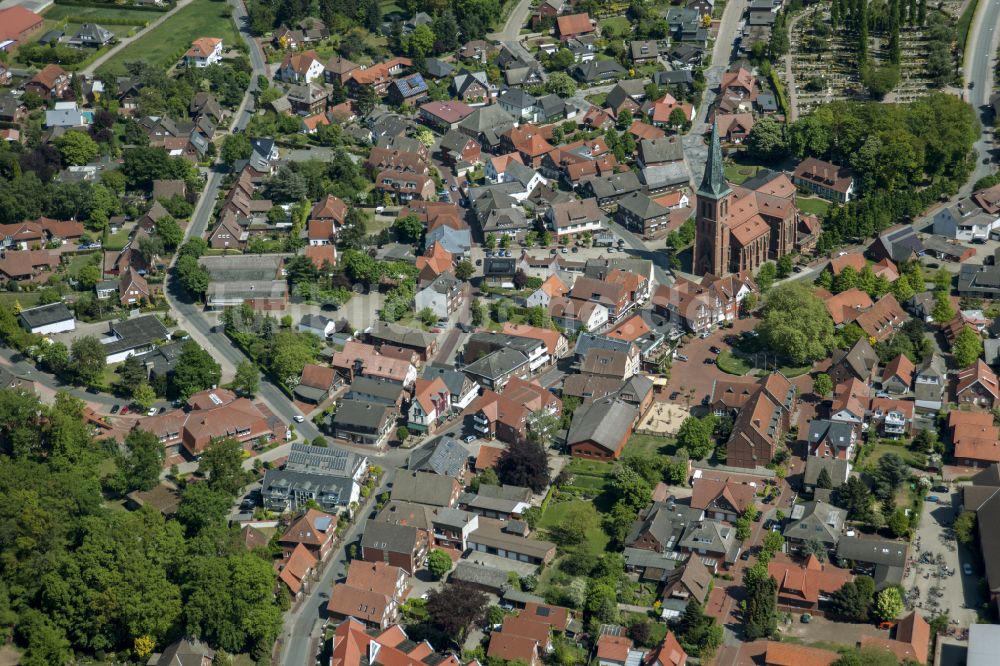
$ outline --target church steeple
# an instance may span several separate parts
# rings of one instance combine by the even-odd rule
[[[713,121],[707,159],[703,178],[697,192],[697,196],[717,200],[726,196],[731,191],[725,178],[717,122]]]

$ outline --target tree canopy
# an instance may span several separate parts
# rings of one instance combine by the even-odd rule
[[[768,295],[763,309],[762,322],[758,328],[762,343],[795,364],[805,364],[825,357],[833,347],[833,323],[823,301],[817,297],[809,286],[798,282],[791,282],[776,287]]]

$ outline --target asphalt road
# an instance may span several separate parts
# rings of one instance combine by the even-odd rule
[[[171,273],[165,296],[180,324],[203,347],[210,350],[226,372],[232,372],[239,363],[246,359],[245,355],[233,345],[224,333],[215,331],[215,325],[201,308],[190,301]],[[256,86],[256,75],[266,74],[266,66],[258,44],[248,32],[245,7],[240,0],[232,0],[233,14],[241,33],[249,48],[250,59],[254,70],[250,86],[238,111],[235,115],[231,129],[243,131],[251,117],[243,112],[252,99]],[[185,239],[195,236],[203,237],[213,216],[214,203],[217,199],[225,173],[222,166],[217,164],[209,171],[203,191],[185,233]],[[266,378],[262,377],[257,397],[261,400],[278,416],[288,423],[293,423],[294,417],[301,414],[284,393]],[[297,431],[308,440],[320,434],[319,430],[307,419],[302,423],[294,424]]]
[[[502,42],[505,41],[514,41],[518,39],[520,32],[526,21],[531,7],[531,0],[518,0],[518,4],[513,9],[509,15],[503,27],[500,31],[487,35],[488,38]]]
[[[1000,0],[981,0],[977,8],[972,24],[964,66],[964,82],[974,86],[963,91],[964,97],[980,115],[983,126],[983,132],[975,145],[977,155],[975,168],[972,175],[960,194],[964,197],[971,192],[972,186],[977,180],[992,173],[994,166],[993,160],[984,165],[983,160],[992,157],[992,142],[987,143],[987,139],[992,139],[992,112],[987,106],[993,86],[993,70],[992,65],[997,46],[997,41],[1000,36]]]

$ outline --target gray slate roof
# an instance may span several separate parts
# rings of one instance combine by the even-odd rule
[[[391,499],[443,507],[451,504],[451,498],[454,488],[454,478],[442,476],[433,473],[420,471],[399,472],[395,478],[391,495]]]
[[[423,471],[445,476],[458,478],[462,477],[468,466],[469,452],[453,437],[448,435],[441,438],[434,447],[422,447],[411,455],[407,468],[411,470]]]
[[[30,328],[35,328],[74,319],[74,315],[62,301],[32,308],[21,311],[20,316],[23,322]]]
[[[638,410],[631,405],[614,399],[603,399],[578,407],[574,414],[567,438],[567,445],[584,441],[592,441],[611,450],[616,450],[623,433],[632,426],[638,414]]]

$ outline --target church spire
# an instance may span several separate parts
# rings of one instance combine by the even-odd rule
[[[702,181],[697,193],[699,197],[704,197],[717,200],[729,193],[730,189],[724,175],[723,164],[717,122],[713,121],[711,135],[708,148],[708,154]]]

